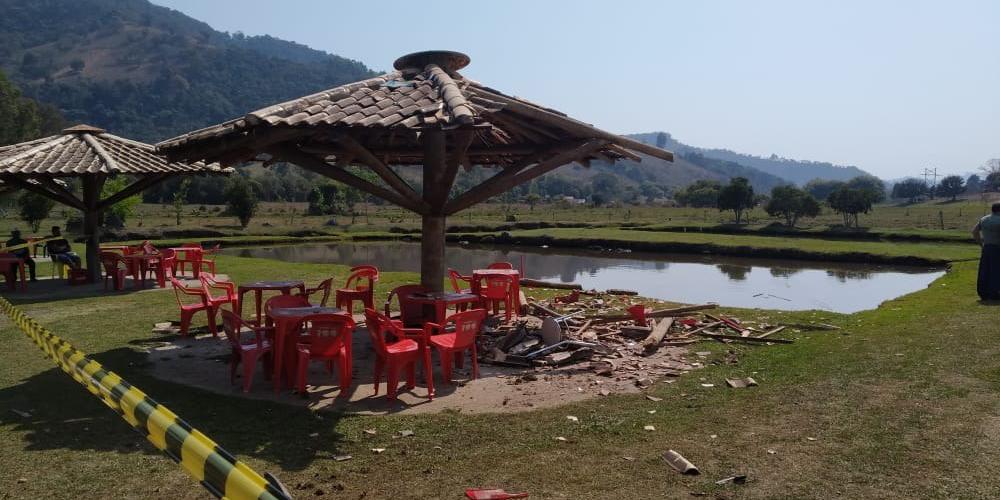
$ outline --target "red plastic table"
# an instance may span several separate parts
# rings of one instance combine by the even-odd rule
[[[27,288],[25,274],[25,264],[24,260],[16,257],[11,256],[9,257],[0,257],[0,265],[11,265],[9,266],[17,265],[19,268],[21,290],[25,292]],[[9,283],[8,285],[12,290],[16,290],[16,283]]]
[[[151,261],[156,261],[161,257],[157,254],[134,253],[121,256],[129,262],[129,268],[132,273],[134,285],[135,288],[145,288],[145,275]],[[162,269],[158,267],[158,273],[162,273]],[[159,275],[158,275],[158,282],[162,282]]]
[[[242,316],[243,302],[243,298],[246,293],[253,291],[255,299],[256,321],[256,325],[261,325],[262,313],[261,315],[262,299],[262,295],[264,291],[278,291],[285,295],[289,295],[293,289],[298,288],[300,292],[304,294],[305,288],[304,281],[298,280],[288,280],[286,281],[261,281],[240,285],[238,289],[237,315]]]
[[[473,271],[471,276],[470,293],[479,295],[482,288],[482,281],[486,280],[491,277],[500,276],[509,276],[512,280],[512,285],[511,292],[516,311],[520,314],[520,272],[515,269],[478,269]]]
[[[480,301],[480,296],[471,293],[439,292],[418,292],[413,293],[408,296],[409,301],[427,306],[433,306],[434,310],[433,323],[442,324],[446,319],[448,306],[464,304],[472,304],[474,305]]]
[[[297,355],[296,348],[298,332],[292,331],[293,327],[305,317],[317,314],[339,314],[344,312],[340,309],[327,307],[312,306],[308,307],[276,308],[271,310],[268,317],[274,324],[275,333],[274,343],[275,351],[273,367],[274,389],[276,393],[280,391],[282,378],[288,381],[289,385],[293,385],[297,366]],[[348,359],[351,359],[351,338],[346,338],[346,343]],[[283,364],[285,368],[282,372]]]

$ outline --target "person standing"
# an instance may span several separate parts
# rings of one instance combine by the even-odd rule
[[[6,243],[6,247],[21,245],[25,245],[24,247],[11,250],[8,252],[18,258],[23,260],[28,269],[30,277],[30,281],[34,282],[37,281],[36,276],[36,271],[35,262],[31,257],[30,251],[27,246],[28,242],[21,237],[21,233],[18,229],[11,230],[11,238]]]
[[[978,294],[982,300],[1000,300],[1000,203],[994,203],[991,208],[992,214],[982,217],[973,229],[972,234],[976,242],[982,246],[981,256],[979,265],[977,287]]]
[[[52,259],[68,265],[75,270],[81,268],[81,259],[76,253],[72,251],[70,243],[61,235],[61,231],[59,226],[52,226],[52,234],[47,238],[51,239],[46,243],[46,250]]]

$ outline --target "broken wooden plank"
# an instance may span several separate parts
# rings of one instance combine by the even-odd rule
[[[537,288],[559,289],[566,290],[582,290],[582,286],[574,283],[562,283],[550,282],[533,279],[520,279],[520,287]]]
[[[655,310],[646,314],[646,318],[657,318],[683,316],[690,312],[698,311],[717,308],[718,304],[705,304],[701,305],[686,306],[668,309]],[[598,323],[603,323],[621,321],[630,321],[634,319],[632,315],[628,314],[617,314],[615,315],[607,314],[597,315],[587,317],[586,319],[591,319]]]
[[[718,340],[742,341],[756,343],[765,343],[769,342],[773,343],[790,344],[795,342],[793,340],[774,338],[742,337],[738,335],[721,334],[705,332],[699,332],[694,335],[697,335]]]
[[[762,334],[757,336],[756,338],[765,338],[771,335],[779,332],[785,329],[787,327],[785,326],[779,326],[775,328]]]
[[[651,332],[642,342],[644,351],[648,354],[657,350],[664,337],[669,331],[674,322],[674,318],[666,318],[656,323]]]

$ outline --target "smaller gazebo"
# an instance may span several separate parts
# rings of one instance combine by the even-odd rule
[[[113,135],[99,128],[86,125],[78,125],[64,130],[62,134],[0,147],[0,179],[4,188],[20,188],[39,194],[83,212],[83,227],[87,240],[87,267],[91,281],[99,278],[100,213],[116,203],[141,192],[175,175],[220,174],[228,172],[217,164],[170,162],[155,152],[153,146]],[[126,188],[105,198],[101,198],[105,180],[116,175],[125,175],[134,179]],[[81,197],[73,192],[63,180],[77,176],[81,182]]]

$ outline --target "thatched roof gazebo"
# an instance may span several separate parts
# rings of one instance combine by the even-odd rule
[[[87,237],[87,267],[91,280],[100,278],[99,250],[100,232],[100,213],[121,201],[176,175],[219,174],[227,172],[217,164],[169,162],[162,156],[157,154],[151,145],[123,138],[88,125],[78,125],[64,130],[62,134],[0,147],[0,181],[5,189],[18,188],[33,192],[82,211],[84,231]],[[123,189],[102,199],[102,192],[106,179],[118,175],[125,175],[135,179]],[[81,197],[75,194],[64,180],[75,176],[81,180]]]
[[[268,161],[286,161],[387,200],[422,216],[421,283],[435,291],[443,288],[445,225],[446,217],[569,163],[578,162],[588,166],[591,159],[617,160],[626,158],[639,161],[638,152],[670,161],[673,153],[587,125],[559,112],[498,91],[463,77],[458,71],[471,62],[465,54],[435,50],[407,55],[394,62],[396,71],[257,110],[239,118],[159,143],[156,148],[172,160],[218,162],[229,165],[268,157]],[[451,193],[459,167],[471,170],[473,166],[494,167],[498,173],[462,194]],[[422,166],[422,191],[418,191],[393,170],[392,166]],[[344,168],[352,165],[367,167],[377,174],[382,182],[373,184]]]

